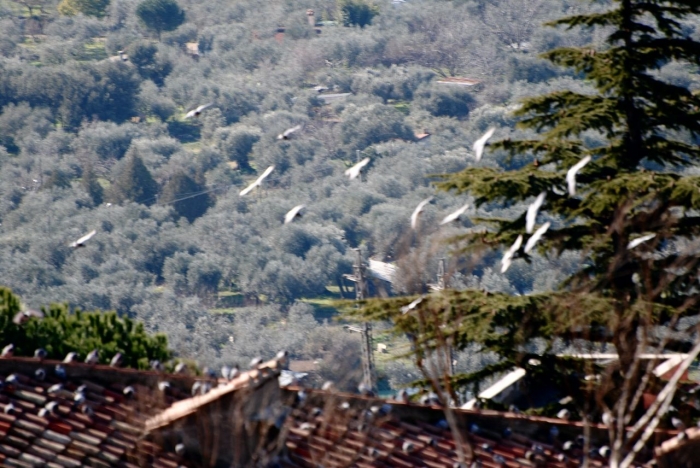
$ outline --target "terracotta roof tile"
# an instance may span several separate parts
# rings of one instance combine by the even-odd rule
[[[9,374],[14,374],[18,383],[0,386],[0,407],[12,404],[15,409],[9,414],[0,411],[0,466],[25,466],[64,467],[95,466],[102,467],[124,466],[130,456],[139,459],[142,444],[139,439],[143,432],[143,424],[148,417],[179,398],[185,397],[193,379],[185,376],[166,376],[153,372],[95,366],[77,363],[66,365],[67,379],[60,382],[50,370],[58,363],[24,358],[0,359],[0,380],[5,380]],[[159,466],[172,468],[188,465],[174,455],[167,455],[155,444],[146,445],[149,451],[147,466]],[[157,388],[158,381],[166,378],[172,382],[172,390],[165,398]],[[129,401],[121,391],[130,384],[136,389],[136,396]],[[49,401],[58,403],[51,413],[39,417],[39,413]],[[48,374],[45,381],[35,380],[35,370],[44,367]],[[73,397],[80,386],[85,401],[78,401]],[[92,410],[91,414],[84,413],[86,405]],[[60,388],[54,387],[50,394],[48,389],[60,383]]]

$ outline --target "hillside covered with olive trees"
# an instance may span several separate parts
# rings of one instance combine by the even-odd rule
[[[521,294],[550,290],[579,263],[579,255],[533,257],[500,274],[499,251],[454,255],[447,240],[481,226],[485,218],[513,218],[525,208],[504,201],[474,208],[474,200],[434,190],[435,175],[456,172],[476,163],[471,145],[492,126],[495,138],[524,137],[511,114],[522,98],[560,89],[587,90],[587,84],[569,70],[555,68],[537,55],[556,47],[601,44],[597,34],[543,26],[546,21],[603,6],[577,0],[409,0],[207,1],[177,0],[0,0],[0,284],[10,287],[30,308],[61,301],[84,310],[109,310],[144,322],[148,331],[165,333],[177,355],[204,363],[241,362],[287,348],[294,359],[318,361],[323,376],[340,378],[341,370],[355,365],[359,380],[359,339],[333,320],[329,300],[354,297],[351,283],[342,276],[351,273],[355,252],[398,265],[394,287],[376,282],[372,293],[419,293],[435,280],[440,258],[446,258],[449,286]],[[657,72],[670,82],[694,89],[700,87],[699,71],[673,63]],[[395,385],[418,377],[407,361],[379,360],[379,370]],[[487,150],[480,165],[515,169],[536,162],[526,155],[510,158],[504,152]],[[456,223],[440,227],[440,219],[467,203],[471,205]],[[351,180],[343,173],[359,160],[371,158],[360,177]],[[239,193],[272,165],[274,169],[263,183],[243,197]],[[410,215],[421,201],[433,196],[413,230]],[[303,203],[303,217],[284,225],[285,213]],[[457,360],[464,369],[480,365],[482,358],[464,355]],[[68,245],[94,229],[97,233],[80,249]],[[700,23],[683,23],[689,37],[700,38]],[[199,116],[185,118],[188,111],[209,103]],[[590,146],[603,141],[600,134],[588,134]],[[299,126],[284,139],[284,131]]]

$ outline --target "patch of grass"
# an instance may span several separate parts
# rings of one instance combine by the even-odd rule
[[[184,143],[182,146],[187,150],[193,153],[197,154],[201,152],[202,146],[201,142],[197,141],[193,142]]]
[[[218,297],[221,298],[225,297],[238,296],[242,296],[243,294],[239,292],[227,291],[219,291],[218,293]]]
[[[106,52],[104,43],[97,43],[93,42],[84,45],[84,49],[81,59],[87,61],[94,61],[103,60],[107,58],[108,56]]]
[[[319,321],[327,320],[331,320],[338,315],[338,310],[333,305],[334,298],[318,297],[320,298],[305,298],[300,300],[310,305],[314,308],[314,318]]]

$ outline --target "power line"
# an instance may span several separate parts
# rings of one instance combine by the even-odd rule
[[[224,184],[222,185],[216,185],[208,187],[205,187],[202,191],[177,194],[181,197],[160,204],[161,206],[171,204],[188,199],[194,198],[203,195],[220,190],[243,186],[239,184]],[[153,201],[158,201],[158,195],[144,199],[135,201],[136,203],[143,204]],[[318,168],[309,172],[309,173],[314,174],[329,170],[331,171],[335,168],[328,166],[324,167]],[[278,176],[280,177],[266,179],[266,181],[278,181],[284,179],[285,176]]]

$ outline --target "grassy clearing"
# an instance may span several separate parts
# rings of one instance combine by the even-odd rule
[[[81,58],[85,61],[94,61],[103,60],[108,58],[104,43],[97,42],[93,42],[84,45],[84,50]]]

